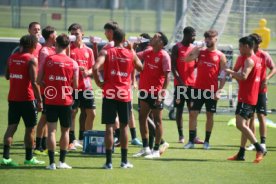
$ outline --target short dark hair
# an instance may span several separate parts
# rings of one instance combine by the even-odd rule
[[[20,40],[20,41],[19,45],[23,47],[23,50],[28,49],[34,49],[36,48],[36,44],[38,43],[37,37],[33,35],[25,35],[21,37]]]
[[[239,43],[244,45],[248,45],[250,49],[251,48],[252,50],[254,43],[254,41],[252,37],[250,36],[246,36],[244,37],[243,37],[239,39]]]
[[[117,22],[115,21],[111,21],[107,22],[104,26],[104,29],[109,29],[114,31],[115,29],[119,28],[119,26]]]
[[[195,32],[195,29],[192,27],[188,26],[183,29],[183,34],[186,35],[190,35]]]
[[[160,37],[162,41],[164,46],[166,46],[168,43],[168,39],[164,33],[162,32],[157,32],[162,36]]]
[[[70,31],[75,30],[81,29],[79,30],[83,31],[83,29],[81,25],[77,23],[74,23],[70,25],[68,29],[68,32],[72,32]]]
[[[48,41],[49,36],[53,33],[55,32],[55,28],[51,26],[46,26],[42,31],[42,35],[46,41],[47,39]]]
[[[139,35],[144,38],[145,38],[150,40],[151,38],[151,36],[147,33],[143,33]]]
[[[70,43],[70,40],[68,36],[67,35],[63,33],[64,34],[59,35],[56,39],[56,42],[58,46],[64,49],[67,48]]]
[[[120,42],[121,43],[125,38],[125,33],[122,29],[118,28],[114,30],[113,33],[113,40],[116,42]]]
[[[216,30],[212,29],[209,30],[204,33],[204,37],[206,38],[218,36],[218,32]]]
[[[262,41],[262,39],[260,35],[256,33],[253,33],[248,36],[252,37],[253,40],[255,44],[259,45]]]
[[[35,25],[40,25],[40,23],[38,22],[31,22],[28,27],[30,29]]]

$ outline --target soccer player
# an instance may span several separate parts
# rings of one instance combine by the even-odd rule
[[[29,25],[28,30],[29,34],[35,36],[39,42],[41,35],[41,27],[39,23],[37,22],[31,22]],[[40,49],[42,48],[42,45],[38,42],[35,49],[32,54],[37,58],[38,58]]]
[[[22,117],[25,125],[25,135],[24,139],[25,147],[25,158],[24,165],[33,165],[44,164],[44,161],[40,161],[33,157],[32,151],[32,147],[34,143],[34,139],[35,127],[37,119],[37,108],[40,112],[42,109],[42,100],[38,84],[36,83],[37,77],[37,73],[38,67],[37,60],[31,53],[35,50],[37,42],[37,38],[32,35],[26,35],[20,38],[20,52],[14,54],[9,57],[5,76],[10,82],[10,87],[8,97],[9,106],[8,111],[8,126],[4,136],[3,158],[1,161],[1,165],[12,166],[19,166],[10,157],[10,147],[12,143],[13,137],[17,129],[21,117]]]
[[[104,26],[105,35],[108,40],[108,42],[102,49],[106,50],[110,48],[114,47],[113,34],[114,31],[119,28],[119,26],[117,22],[113,21],[108,21]],[[132,139],[131,142],[132,145],[141,145],[141,144],[140,140],[136,137],[136,131],[134,114],[133,113],[131,108],[131,115],[129,123],[129,126]],[[118,117],[117,117],[114,124],[115,134],[115,141],[114,145],[117,147],[121,146],[120,145],[120,129],[119,125],[120,125]],[[134,83],[133,80],[133,76],[132,79],[132,84]]]
[[[262,39],[258,34],[254,33],[250,35],[253,38],[254,42],[254,51],[255,55],[262,59],[262,67],[261,80],[259,92],[258,97],[258,101],[255,110],[256,111],[260,126],[259,125],[260,141],[261,145],[266,151],[266,138],[267,132],[266,125],[267,105],[267,88],[268,80],[269,80],[274,76],[276,72],[276,68],[274,63],[270,55],[266,52],[260,49],[259,47],[262,42]],[[250,126],[251,130],[255,133],[254,115],[253,115],[250,120]],[[245,149],[249,150],[254,150],[255,146],[252,144],[247,148]],[[270,70],[268,74],[266,76],[266,72],[267,68]]]
[[[142,71],[142,65],[140,61],[133,50],[128,49],[123,47],[123,43],[125,38],[125,33],[121,29],[117,29],[113,31],[114,47],[107,49],[101,50],[99,56],[95,65],[93,69],[93,73],[96,84],[103,89],[102,119],[102,124],[106,125],[105,139],[106,155],[106,162],[104,165],[104,169],[112,169],[112,158],[113,136],[113,128],[117,114],[118,114],[120,125],[120,134],[121,156],[121,168],[131,168],[134,166],[127,161],[128,141],[128,135],[127,131],[131,113],[131,75],[135,67],[138,71]],[[104,73],[104,77],[102,82],[100,79],[100,72],[103,67]]]
[[[163,49],[165,45],[167,45],[168,41],[167,37],[161,32],[157,32],[153,37],[150,42],[150,44],[152,47],[144,51],[137,53],[138,57],[142,60],[144,60],[144,70],[140,73],[139,90],[140,110],[139,115],[140,131],[142,139],[143,147],[137,154],[132,156],[137,157],[145,156],[145,158],[159,158],[160,156],[159,148],[163,133],[162,122],[162,116],[163,102],[165,95],[165,91],[168,85],[169,81],[169,73],[171,69],[170,55]],[[149,147],[149,135],[148,124],[147,119],[150,112],[152,112],[154,121],[156,127],[155,132],[155,143],[152,153]]]
[[[196,63],[195,61],[187,62],[183,62],[188,53],[195,47],[191,44],[195,41],[196,32],[193,28],[188,26],[184,28],[183,33],[183,37],[182,41],[175,44],[172,49],[171,60],[172,64],[172,72],[174,76],[174,84],[175,88],[174,95],[174,107],[176,107],[176,120],[179,138],[179,143],[184,143],[183,126],[183,113],[185,101],[187,105],[188,110],[190,110],[191,102],[191,89],[193,88],[195,81],[195,73]],[[194,141],[196,143],[203,143],[196,137]]]
[[[196,136],[197,119],[203,105],[205,103],[206,111],[206,127],[205,138],[203,148],[207,150],[210,149],[209,141],[213,127],[214,120],[213,119],[214,113],[216,112],[217,100],[219,99],[221,90],[224,86],[226,79],[225,75],[226,63],[226,58],[224,54],[217,49],[217,40],[218,32],[215,30],[209,30],[204,33],[206,48],[201,49],[200,47],[196,47],[189,53],[185,59],[185,62],[192,62],[196,59],[197,67],[197,75],[196,80],[194,86],[194,90],[192,90],[192,104],[190,108],[189,117],[189,142],[183,147],[186,149],[194,148],[194,139]],[[221,72],[222,76],[218,86],[218,79]]]
[[[79,68],[79,81],[78,92],[74,93],[73,117],[73,122],[70,133],[70,139],[69,150],[75,150],[77,146],[81,147],[81,144],[75,139],[75,135],[74,131],[75,127],[75,118],[77,113],[77,109],[80,107],[81,112],[80,113],[79,124],[80,122],[79,139],[81,142],[83,139],[83,132],[87,130],[92,130],[93,128],[94,121],[96,114],[96,107],[93,94],[91,80],[92,72],[92,68],[94,64],[94,58],[93,51],[83,43],[82,38],[84,34],[83,29],[81,25],[75,23],[70,26],[68,30],[72,35],[76,36],[76,40],[71,43],[70,52],[70,57],[78,62]]]
[[[55,170],[56,168],[65,169],[71,169],[72,167],[65,163],[65,159],[69,142],[69,132],[72,120],[72,105],[73,101],[72,96],[72,90],[73,92],[72,85],[74,89],[78,88],[78,64],[72,59],[66,55],[66,50],[70,43],[69,37],[64,34],[60,34],[56,39],[56,54],[49,56],[46,58],[42,72],[39,74],[38,81],[40,85],[45,87],[44,94],[45,92],[46,115],[48,131],[47,148],[48,146],[49,165],[45,169]],[[54,156],[55,151],[56,147],[56,137],[57,121],[59,120],[61,128],[60,147],[60,153],[59,162],[56,167]]]
[[[236,127],[242,132],[241,141],[239,152],[235,155],[227,159],[230,160],[237,160],[241,161],[245,160],[245,145],[248,138],[252,144],[254,144],[256,151],[257,151],[256,156],[254,163],[258,163],[262,160],[264,155],[265,155],[265,151],[263,147],[258,143],[256,138],[254,134],[248,126],[247,123],[253,115],[255,106],[257,103],[260,84],[262,65],[262,61],[254,54],[253,47],[254,42],[252,37],[248,36],[246,37],[242,37],[239,41],[239,45],[240,55],[237,60],[238,63],[241,63],[241,72],[236,72],[226,68],[226,72],[232,75],[232,77],[239,81],[238,102],[236,112]]]
[[[42,31],[42,35],[45,39],[45,43],[39,52],[38,64],[39,72],[39,73],[42,72],[46,57],[50,55],[56,54],[55,53],[55,48],[54,46],[56,42],[56,38],[57,34],[54,27],[50,26],[46,26]],[[46,144],[47,134],[47,123],[46,119],[45,108],[44,108],[37,126],[36,135],[36,146],[34,150],[34,153],[40,155],[40,154],[45,155],[47,155],[46,151],[47,147],[46,149],[47,142]],[[45,102],[44,90],[45,89],[41,87],[40,89],[42,96],[43,103],[45,107],[45,105],[44,100]]]

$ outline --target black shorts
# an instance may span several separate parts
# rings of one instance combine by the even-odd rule
[[[21,102],[9,101],[8,118],[8,123],[9,125],[14,124],[19,124],[20,120],[21,116],[22,117],[25,125],[25,127],[30,128],[34,127],[36,125],[37,121],[37,114],[38,114],[36,105],[35,101],[25,101]]]
[[[256,105],[255,108],[256,113],[265,115],[266,117],[267,113],[267,94],[265,93],[260,93],[258,96],[258,100]]]
[[[185,103],[186,100],[187,107],[190,108],[191,98],[191,91],[192,87],[190,86],[175,86],[174,95],[174,107],[179,108],[183,108]]]
[[[103,98],[102,109],[102,124],[114,124],[118,113],[119,121],[120,123],[124,124],[128,124],[131,114],[131,101],[129,102],[124,102],[112,99]]]
[[[157,105],[156,103],[157,97],[158,96],[153,96],[148,93],[147,93],[144,91],[139,91],[139,95],[138,100],[146,102],[150,107],[152,109],[163,109],[164,103],[164,101],[161,101],[161,103]]]
[[[207,112],[216,113],[217,100],[215,100],[213,99],[211,91],[207,90],[206,90],[195,89],[191,90],[191,111],[201,111],[203,104],[205,104],[206,110]]]
[[[69,128],[71,126],[72,120],[72,106],[68,106],[50,105],[46,105],[46,118],[48,123],[55,123],[59,120],[60,121],[60,125],[65,128]]]
[[[86,90],[84,91],[79,91],[75,96],[75,93],[71,94],[73,95],[74,102],[72,107],[73,109],[77,109],[78,107],[88,109],[96,109],[95,101],[94,98],[94,94],[92,90]]]
[[[251,118],[252,116],[253,118],[254,110],[255,106],[240,102],[238,102],[235,114],[237,115],[241,115],[240,116],[247,120]]]

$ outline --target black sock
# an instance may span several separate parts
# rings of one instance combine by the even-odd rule
[[[54,152],[55,151],[49,150],[48,149],[48,153],[50,165],[54,163],[55,163]],[[61,154],[61,153],[60,152],[60,154]]]
[[[41,143],[42,149],[45,150],[47,149],[47,137],[43,137]]]
[[[70,129],[69,134],[69,144],[74,143],[72,142],[76,139],[75,136],[75,131],[71,131]]]
[[[260,152],[264,152],[264,150],[258,142],[254,143],[254,145],[255,147],[257,152],[262,151]]]
[[[237,156],[239,157],[237,158],[244,158],[245,154],[245,148],[244,147],[240,147],[239,151]]]
[[[106,149],[106,164],[112,163],[112,150]]]
[[[132,140],[136,138],[136,128],[130,128],[130,131]]]
[[[155,143],[153,150],[155,151],[159,150],[159,146],[161,145]]]
[[[178,128],[178,131],[179,137],[184,137],[183,134],[183,128],[181,127],[182,128]]]
[[[33,154],[31,153],[33,153],[32,148],[25,148],[25,159],[27,160],[31,160],[33,158]]]
[[[265,144],[266,142],[266,137],[261,136],[260,138],[261,142],[261,144]]]
[[[165,143],[165,140],[162,138],[160,142],[160,145]]]
[[[189,133],[189,142],[194,143],[194,140],[196,136],[196,130],[190,130]]]
[[[209,144],[210,135],[211,137],[211,132],[210,131],[206,131],[205,134],[205,138],[204,142],[208,142]]]
[[[120,139],[120,129],[115,129],[115,136],[119,141]]]
[[[121,152],[121,162],[123,163],[127,163],[127,154],[128,150],[127,149],[123,149],[122,147]]]
[[[10,146],[8,145],[4,145],[3,154],[3,158],[5,159],[9,159],[10,151]]]
[[[144,148],[149,146],[149,144],[148,139],[142,139],[143,146]]]
[[[149,136],[149,148],[152,149],[153,148],[154,140],[154,136]]]
[[[60,150],[60,154],[59,161],[63,163],[65,162],[65,159],[67,152],[66,150]]]
[[[80,130],[79,133],[79,140],[83,140],[83,135],[84,131]]]
[[[36,137],[36,145],[35,149],[37,150],[41,150],[42,148],[42,139],[40,137]]]

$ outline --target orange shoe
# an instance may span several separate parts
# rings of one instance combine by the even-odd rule
[[[260,151],[259,150],[256,154],[256,159],[252,162],[257,163],[258,163],[262,161],[264,156],[264,153]]]
[[[77,149],[73,143],[70,143],[68,146],[68,150],[70,151],[77,150]]]
[[[243,157],[239,157],[238,154],[235,155],[228,158],[227,159],[227,160],[234,161],[243,161],[246,159]]]

